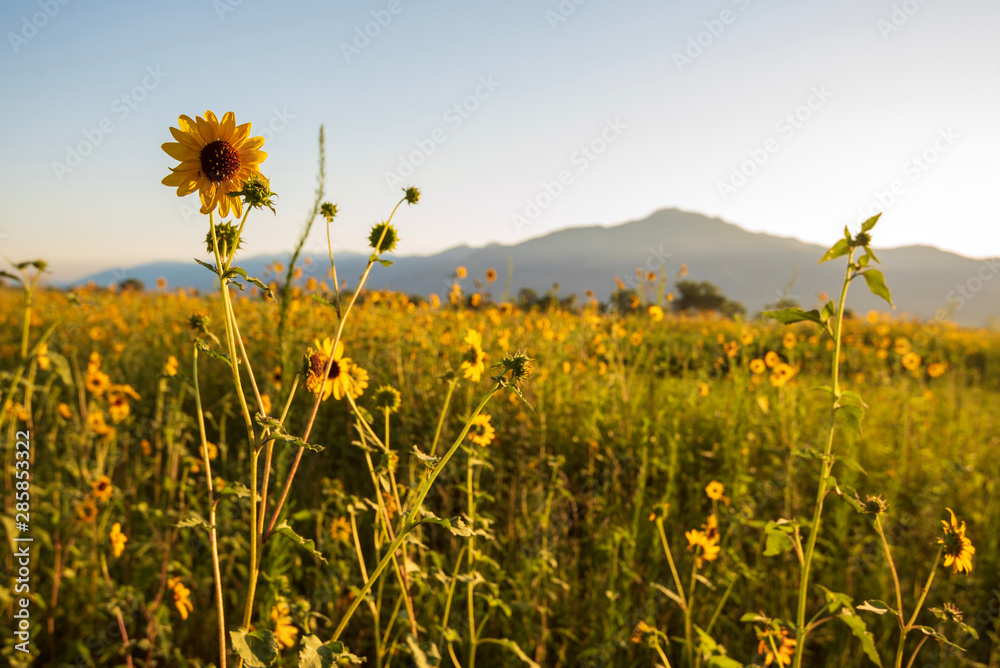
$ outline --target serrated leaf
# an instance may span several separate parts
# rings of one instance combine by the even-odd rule
[[[283,520],[274,530],[273,533],[282,535],[290,539],[312,554],[324,564],[328,563],[326,559],[316,548],[313,540],[304,538],[295,532],[288,524],[287,520]]]
[[[196,345],[199,350],[205,353],[210,357],[224,361],[228,365],[230,365],[230,359],[228,354],[217,351],[207,346],[201,339],[196,339]]]
[[[207,521],[199,514],[197,512],[191,511],[187,517],[179,521],[175,526],[179,528],[183,528],[202,527],[207,529],[211,528]]]
[[[194,261],[206,268],[214,274],[218,275],[219,273],[216,265],[205,262],[194,257]]]
[[[236,275],[258,287],[265,292],[266,296],[274,302],[274,297],[270,288],[259,279],[254,277],[248,276],[246,271],[240,267],[232,265],[226,273],[226,277],[230,277]]]
[[[305,442],[301,437],[293,436],[281,429],[271,433],[269,437],[278,442],[281,442],[296,446],[316,452],[322,452],[326,446]]]
[[[333,668],[345,660],[354,665],[360,665],[365,660],[350,653],[344,644],[340,641],[324,643],[315,635],[309,635],[302,639],[303,649],[299,655],[298,668]]]
[[[240,628],[230,632],[233,649],[242,659],[246,668],[268,668],[274,664],[279,655],[279,645],[274,632],[267,630],[259,630],[248,633],[246,629]]]
[[[849,231],[845,228],[845,235],[847,238],[839,240],[829,249],[826,252],[818,262],[821,263],[846,255],[850,252]]]
[[[824,322],[819,311],[814,309],[810,311],[806,311],[800,308],[788,308],[786,309],[766,311],[760,313],[762,317],[775,319],[782,323],[787,325],[803,321],[812,321],[823,326]]]
[[[891,293],[886,285],[882,272],[876,269],[866,269],[862,274],[870,291],[875,295],[885,300],[893,309],[895,307],[892,301]]]
[[[411,453],[414,455],[429,468],[432,468],[440,461],[440,457],[428,455],[424,453],[415,445],[411,448]]]
[[[238,482],[227,482],[219,494],[222,496],[235,496],[238,498],[251,498],[251,490],[246,486]],[[259,501],[260,497],[259,493],[254,492],[255,501]]]
[[[876,665],[881,667],[882,663],[878,654],[875,648],[873,634],[867,630],[866,622],[846,606],[837,617],[851,628],[852,632],[860,641],[864,652],[870,661]]]
[[[431,515],[422,519],[419,523],[433,524],[441,526],[446,528],[454,535],[462,537],[469,537],[473,535],[472,529],[460,518],[456,517],[449,519],[444,519]]]
[[[428,642],[418,643],[412,635],[408,634],[406,638],[406,643],[409,648],[416,667],[417,668],[436,668],[440,665],[441,657],[440,653],[436,645]]]

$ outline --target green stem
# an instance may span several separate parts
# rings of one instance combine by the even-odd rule
[[[796,651],[794,661],[794,668],[801,668],[805,649],[804,644],[806,633],[805,619],[812,560],[814,555],[816,543],[820,532],[824,500],[827,492],[828,480],[832,466],[832,450],[835,431],[835,419],[840,397],[839,374],[839,367],[844,309],[848,287],[851,279],[853,247],[848,254],[846,272],[838,307],[836,327],[833,333],[835,342],[832,365],[832,400],[827,441],[824,454],[808,545],[802,565],[798,599],[796,622]]]
[[[485,396],[477,407],[459,435],[447,452],[436,465],[419,489],[411,510],[406,514],[416,516],[433,484],[442,471],[461,445],[472,425],[472,421],[483,409],[492,397],[500,388],[500,383],[495,383]],[[407,523],[403,525],[368,581],[355,598],[339,624],[333,635],[332,640],[337,642],[357,608],[390,562],[393,555],[408,533],[419,525],[420,521]],[[402,516],[401,521],[406,522],[406,516]]]

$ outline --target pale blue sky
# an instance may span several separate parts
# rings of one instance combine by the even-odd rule
[[[15,260],[44,256],[63,281],[100,269],[199,255],[207,223],[160,181],[175,162],[159,149],[180,114],[229,111],[267,137],[265,171],[280,196],[278,215],[254,214],[249,222],[247,251],[278,254],[290,248],[311,202],[315,179],[317,131],[326,124],[328,197],[341,207],[333,238],[340,249],[361,250],[370,225],[388,214],[399,193],[386,179],[404,160],[422,163],[401,181],[421,187],[425,199],[399,216],[401,253],[429,253],[457,244],[511,243],[567,226],[620,223],[668,206],[698,211],[753,229],[828,244],[869,208],[891,200],[876,235],[876,245],[931,244],[975,257],[1000,255],[996,158],[1000,144],[1000,41],[1000,4],[989,0],[846,0],[818,3],[784,0],[717,0],[687,3],[644,0],[510,0],[497,1],[415,0],[316,1],[206,0],[161,3],[6,0],[0,8],[0,80],[2,84],[0,254]],[[319,250],[324,237],[318,228],[309,247]],[[354,41],[366,29],[375,36]]]

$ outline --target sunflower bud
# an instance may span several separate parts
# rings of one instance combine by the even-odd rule
[[[395,227],[388,223],[383,222],[373,226],[369,238],[370,246],[378,253],[390,252],[395,248],[398,238]]]
[[[377,409],[392,413],[398,411],[401,404],[401,397],[399,391],[392,386],[384,385],[377,389],[374,394],[374,402]]]
[[[266,207],[276,214],[273,204],[272,199],[279,197],[271,191],[269,186],[269,182],[263,175],[255,174],[248,179],[244,184],[242,190],[228,193],[229,197],[242,197],[245,204],[257,208],[262,208]]]
[[[337,205],[329,202],[324,202],[320,207],[320,212],[326,219],[327,223],[330,223],[338,213]]]
[[[235,243],[236,251],[242,247],[242,239],[237,240],[238,228],[232,224],[227,222],[223,222],[215,225],[215,236],[218,242],[219,250],[220,255],[226,255],[232,250]],[[206,236],[206,242],[207,252],[210,254],[214,253],[213,238],[211,229]]]
[[[421,193],[416,187],[411,186],[404,189],[405,193],[404,198],[409,205],[417,204],[419,202]]]
[[[507,354],[500,363],[505,373],[511,372],[511,382],[517,385],[530,377],[533,371],[532,360],[524,353],[520,351],[513,354]]]

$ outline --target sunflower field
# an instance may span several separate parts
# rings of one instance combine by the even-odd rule
[[[238,267],[241,236],[277,200],[259,170],[265,155],[247,127],[209,113],[194,120],[183,115],[164,151],[180,162],[163,183],[201,199],[206,236],[190,240],[220,285],[205,295],[161,282],[150,290],[80,287],[65,291],[39,286],[44,261],[15,263],[0,290],[0,430],[4,442],[3,525],[9,548],[1,560],[0,607],[11,628],[0,645],[4,664],[58,666],[586,666],[1000,666],[1000,333],[851,312],[848,287],[892,298],[870,243],[877,216],[836,243],[822,259],[845,266],[844,286],[814,310],[790,308],[749,320],[674,311],[664,276],[648,275],[624,308],[610,308],[592,297],[576,308],[529,308],[506,299],[494,267],[456,267],[450,293],[427,299],[365,287],[371,266],[385,264],[420,190],[404,189],[389,218],[371,228],[369,267],[362,276],[337,276],[334,247],[328,264],[283,257],[256,278]],[[329,224],[338,212],[319,192],[314,219]]]

